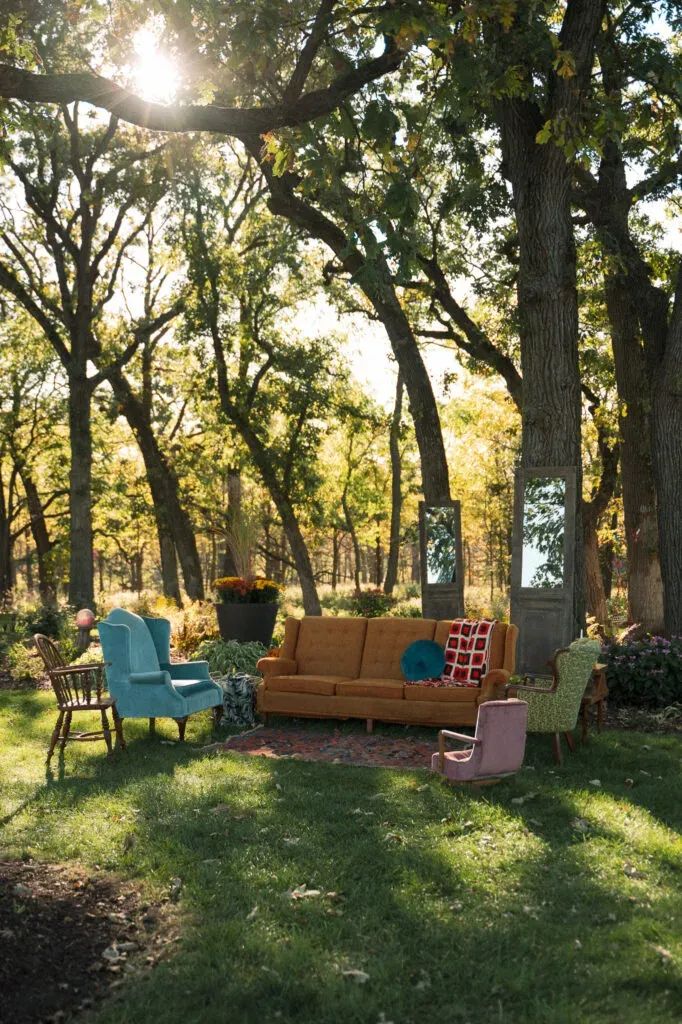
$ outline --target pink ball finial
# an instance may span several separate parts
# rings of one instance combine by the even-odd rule
[[[76,615],[76,624],[78,628],[83,629],[91,628],[95,622],[95,616],[92,610],[85,608],[78,611]]]

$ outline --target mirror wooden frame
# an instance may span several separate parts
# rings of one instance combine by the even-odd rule
[[[519,638],[517,650],[517,672],[522,675],[548,675],[548,665],[557,649],[568,645],[577,636],[574,609],[577,469],[573,466],[545,466],[541,467],[521,467],[516,471],[511,576],[511,608],[510,621],[519,627]],[[554,588],[522,587],[523,557],[523,518],[526,481],[539,477],[564,480],[564,556],[562,585]]]
[[[458,500],[441,501],[437,506],[421,501],[419,507],[420,567],[423,617],[435,620],[460,618],[464,616],[464,571],[462,547],[461,518],[461,505]],[[454,512],[454,530],[456,550],[455,574],[457,579],[452,584],[428,583],[426,551],[427,547],[426,522],[427,511],[433,508],[452,508]]]

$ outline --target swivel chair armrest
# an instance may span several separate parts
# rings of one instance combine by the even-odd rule
[[[443,729],[439,731],[438,741],[439,745],[438,758],[439,770],[442,774],[444,772],[445,754],[445,737],[456,740],[473,748],[481,743],[480,739],[455,732],[450,730]]]

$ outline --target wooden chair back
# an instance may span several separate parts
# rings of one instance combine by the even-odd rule
[[[102,702],[104,666],[100,664],[92,665],[77,665],[51,669],[48,673],[60,709],[73,709],[81,707],[96,706]]]
[[[45,668],[48,673],[53,669],[62,668],[66,667],[66,663],[55,643],[51,639],[44,635],[40,634],[36,634],[33,639],[37,650],[43,661]]]

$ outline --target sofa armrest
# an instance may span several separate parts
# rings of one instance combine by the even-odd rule
[[[492,699],[504,699],[506,696],[506,691],[498,696],[498,691],[509,683],[511,673],[504,669],[491,669],[485,676],[481,684],[478,702],[480,704]]]
[[[171,679],[188,680],[211,679],[207,660],[195,661],[177,663],[161,663],[161,669],[165,671],[170,675]]]
[[[297,662],[293,659],[266,656],[260,659],[257,663],[257,669],[262,673],[265,678],[278,675],[288,675],[297,674]]]
[[[130,684],[155,685],[159,685],[172,688],[171,683],[171,679],[169,675],[165,670],[140,673],[132,673],[129,677]]]

